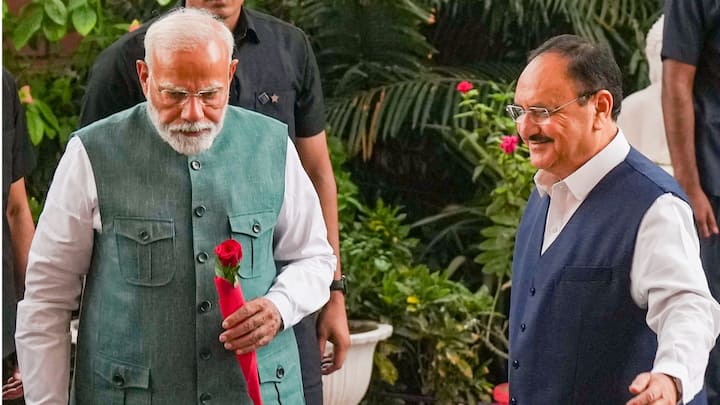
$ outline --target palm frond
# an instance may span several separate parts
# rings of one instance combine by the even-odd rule
[[[423,132],[430,127],[434,130],[450,126],[453,116],[457,113],[461,95],[454,89],[460,80],[471,80],[482,93],[487,93],[485,81],[468,76],[466,71],[462,71],[464,76],[447,75],[456,72],[449,69],[442,71],[432,71],[407,80],[378,86],[370,89],[354,93],[351,97],[328,99],[328,124],[335,133],[346,139],[352,154],[362,152],[363,159],[368,159],[372,152],[372,146],[376,141],[395,137],[405,129]]]

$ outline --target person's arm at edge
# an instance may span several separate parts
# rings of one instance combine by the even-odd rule
[[[21,299],[24,292],[25,276],[28,260],[28,254],[35,229],[27,198],[24,178],[21,178],[11,184],[8,198],[7,211],[6,213],[12,241],[12,249],[14,257],[14,268],[17,298]]]
[[[43,212],[40,217],[28,258],[25,298],[18,305],[18,316],[16,342],[19,366],[22,371],[26,405],[68,404],[69,369],[70,365],[70,313],[78,307],[82,285],[82,278],[87,272],[91,258],[94,230],[100,226],[94,176],[85,150],[78,138],[72,138],[59,164],[51,185]]]
[[[671,377],[679,378],[681,385],[683,402],[688,403],[702,388],[704,373],[710,351],[720,330],[720,306],[711,296],[700,259],[698,238],[693,225],[692,211],[688,204],[672,194],[666,194],[659,197],[646,213],[640,225],[631,272],[631,294],[636,305],[647,308],[646,323],[658,336],[658,346],[650,381],[661,384],[667,389],[675,390]],[[627,403],[645,403],[642,393],[636,401]],[[655,400],[658,394],[655,390]]]
[[[342,277],[340,253],[337,194],[337,188],[327,146],[326,132],[322,131],[315,136],[299,138],[295,141],[300,159],[319,197],[323,215],[327,230],[328,240],[338,261],[333,279],[338,280]],[[324,374],[329,374],[341,368],[350,345],[350,340],[344,294],[340,291],[331,291],[329,300],[320,313],[317,323],[319,345],[321,356],[324,352],[327,340],[333,343],[333,354],[332,363],[322,370]]]
[[[701,186],[697,165],[695,145],[695,116],[693,98],[693,87],[696,70],[695,66],[671,59],[664,59],[663,64],[662,95],[663,116],[665,125],[667,141],[675,177],[688,195],[695,215],[695,219],[700,235],[705,238],[720,232],[717,225],[711,205]]]

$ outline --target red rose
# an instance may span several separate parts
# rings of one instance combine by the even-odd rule
[[[474,86],[470,82],[466,81],[462,81],[457,85],[456,90],[461,93],[464,94],[471,90]]]
[[[242,258],[242,248],[239,242],[233,239],[229,239],[216,246],[215,250],[214,250],[221,264],[225,267],[236,267]]]

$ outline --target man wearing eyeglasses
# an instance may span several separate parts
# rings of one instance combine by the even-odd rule
[[[81,302],[75,374],[70,404],[251,404],[236,355],[256,351],[260,385],[264,404],[303,404],[304,400],[297,343],[291,327],[327,302],[336,261],[328,241],[318,197],[287,135],[287,126],[277,120],[227,104],[227,90],[238,62],[232,58],[233,38],[227,27],[205,11],[181,8],[152,24],[145,37],[146,58],[136,66],[147,101],[75,132],[58,167],[29,254],[25,298],[19,306],[16,340],[28,404],[67,404],[70,349],[70,312],[78,307],[83,278],[87,278]],[[244,251],[238,275],[246,304],[223,320],[214,283],[214,247],[229,238],[239,241]]]
[[[534,179],[536,185],[519,226],[514,254],[510,316],[509,386],[512,404],[654,404],[699,403],[707,356],[720,330],[720,306],[710,295],[700,260],[691,210],[686,197],[673,178],[630,146],[616,124],[622,99],[621,73],[609,50],[570,34],[551,38],[532,53],[516,85],[515,104],[507,108],[529,150],[532,165],[539,169]]]
[[[337,210],[337,189],[326,143],[324,106],[319,69],[308,38],[298,27],[247,7],[244,0],[178,0],[177,6],[204,9],[223,20],[233,34],[235,45],[232,57],[240,61],[226,96],[230,104],[261,113],[286,123],[301,160],[320,198],[329,241],[334,248],[338,261],[328,303],[318,313],[310,315],[294,328],[299,344],[305,393],[308,404],[317,405],[322,404],[322,374],[329,374],[341,368],[350,343],[344,295],[345,291],[339,256],[339,236]],[[145,97],[135,70],[135,61],[144,57],[143,38],[147,29],[155,20],[151,20],[116,41],[98,56],[90,73],[80,115],[80,125],[84,126],[145,101]],[[326,341],[332,342],[333,350],[331,356],[323,357]]]

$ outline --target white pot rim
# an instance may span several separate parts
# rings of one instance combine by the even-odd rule
[[[394,328],[388,324],[371,321],[358,321],[352,320],[351,323],[366,325],[374,325],[377,327],[366,332],[354,333],[350,334],[351,345],[369,343],[384,340],[391,336]]]

